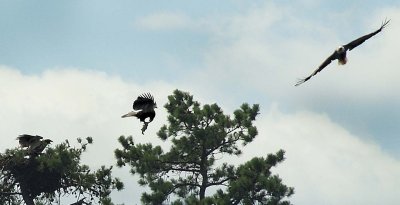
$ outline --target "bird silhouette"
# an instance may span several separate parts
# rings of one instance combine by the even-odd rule
[[[147,128],[149,123],[152,122],[155,117],[156,114],[154,109],[157,108],[156,101],[155,103],[154,98],[150,93],[146,93],[137,97],[137,98],[133,103],[133,111],[130,112],[120,117],[123,117],[121,118],[130,117],[135,117],[139,119],[140,119],[140,121],[144,123],[142,128],[141,130],[143,135],[145,133],[144,132]]]
[[[41,140],[37,142],[36,142],[29,147],[27,151],[27,154],[32,157],[36,157],[36,156],[40,155],[47,146],[48,145],[53,141],[49,139],[44,139],[46,140]]]
[[[17,141],[18,140],[21,147],[28,147],[38,142],[42,139],[44,138],[42,137],[37,135],[33,135],[23,134],[17,137]]]
[[[343,65],[347,63],[346,51],[351,51],[351,50],[360,45],[373,36],[382,31],[390,21],[385,19],[380,28],[373,32],[358,38],[345,45],[343,45],[336,49],[319,67],[310,75],[300,80],[294,85],[297,86],[307,81],[312,77],[318,73],[331,63],[332,61],[337,59],[339,64],[339,65]]]

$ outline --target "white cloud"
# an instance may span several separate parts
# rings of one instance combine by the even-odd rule
[[[295,194],[291,200],[294,204],[379,204],[397,204],[400,197],[398,186],[400,182],[400,162],[381,150],[382,149],[372,142],[363,141],[360,137],[352,134],[330,120],[328,116],[307,112],[300,112],[293,114],[285,114],[273,108],[263,114],[257,123],[260,134],[255,141],[243,150],[244,154],[243,158],[247,159],[251,156],[264,156],[268,153],[276,151],[281,148],[286,151],[286,159],[274,172],[280,175],[283,179],[285,184],[295,187]]]
[[[186,28],[186,27],[190,26],[190,20],[188,16],[182,14],[169,12],[163,12],[159,13],[155,13],[147,15],[139,18],[135,20],[135,25],[140,28],[152,30],[169,30]]]

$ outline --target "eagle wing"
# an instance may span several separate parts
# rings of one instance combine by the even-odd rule
[[[48,145],[53,141],[49,139],[45,139],[47,140],[43,140],[36,142],[30,146],[28,150],[28,154],[32,156],[36,156],[42,153],[43,151],[47,146]]]
[[[386,19],[385,20],[382,24],[380,28],[373,32],[358,38],[343,46],[346,50],[351,50],[363,43],[370,38],[378,33],[382,31],[382,29],[386,27],[386,25],[391,21]]]
[[[307,77],[304,78],[299,80],[295,85],[296,86],[297,86],[307,81],[313,76],[315,75],[322,70],[334,60],[338,58],[337,51],[336,51],[328,57],[312,74]]]
[[[136,99],[133,104],[133,109],[136,110],[144,110],[148,108],[152,105],[154,104],[154,100],[153,96],[149,93],[144,93],[146,94],[143,94]]]
[[[17,141],[18,140],[20,145],[22,146],[20,147],[28,147],[33,144],[41,140],[43,137],[37,135],[35,136],[26,134],[22,134],[17,137]]]

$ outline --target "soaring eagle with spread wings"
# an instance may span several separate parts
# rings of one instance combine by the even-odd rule
[[[150,93],[146,93],[141,95],[134,101],[133,106],[133,111],[130,112],[122,116],[122,118],[129,117],[136,117],[141,120],[140,121],[144,123],[143,127],[141,130],[143,135],[145,130],[146,130],[149,123],[152,122],[156,114],[154,109],[157,108],[156,101],[155,103],[154,98]],[[148,119],[148,121],[145,120]]]
[[[380,28],[373,32],[356,39],[345,45],[341,46],[337,49],[309,76],[299,80],[295,85],[296,86],[297,86],[307,81],[312,77],[322,70],[327,66],[334,60],[338,60],[339,65],[343,65],[347,63],[346,51],[351,51],[351,50],[363,43],[370,38],[375,35],[382,31],[382,29],[391,21],[384,19],[386,20],[382,23]]]

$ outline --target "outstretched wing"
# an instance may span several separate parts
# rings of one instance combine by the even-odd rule
[[[149,93],[144,93],[146,94],[143,94],[136,99],[133,104],[133,109],[136,110],[141,110],[146,109],[153,105],[154,104],[154,100],[153,96]]]
[[[382,31],[382,29],[386,27],[386,25],[391,21],[386,19],[385,20],[379,29],[369,34],[363,36],[343,46],[346,50],[351,50],[363,43],[370,38],[378,33]]]
[[[296,86],[297,86],[307,81],[313,76],[315,75],[322,70],[334,60],[338,58],[337,51],[336,51],[328,57],[318,68],[319,69],[317,69],[310,75],[309,76],[299,80],[295,85]]]

